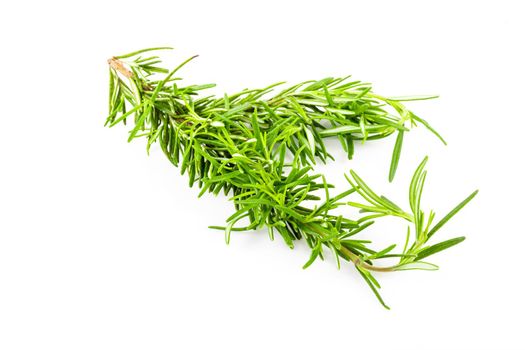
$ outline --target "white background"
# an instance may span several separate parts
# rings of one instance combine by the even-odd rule
[[[523,52],[524,14],[517,1],[271,1],[168,1],[100,2],[19,1],[0,4],[0,100],[0,349],[325,349],[340,348],[395,349],[523,349],[524,300],[522,255],[525,238],[523,220],[525,57]],[[354,167],[372,186],[407,207],[406,191],[411,172],[426,153],[430,156],[424,205],[442,215],[474,189],[480,188],[480,195],[439,233],[442,239],[466,235],[466,242],[430,259],[442,268],[436,272],[403,272],[378,276],[391,311],[383,310],[351,265],[338,272],[332,259],[301,270],[309,252],[301,243],[291,252],[280,239],[270,242],[265,232],[233,234],[231,245],[225,246],[222,232],[206,229],[209,224],[220,224],[233,210],[225,198],[206,196],[198,200],[196,193],[156,148],[148,158],[142,142],[126,143],[126,128],[103,129],[107,108],[107,57],[161,44],[176,47],[165,55],[170,66],[196,53],[201,56],[181,73],[188,83],[218,83],[218,93],[285,80],[292,82],[348,74],[373,83],[375,92],[387,95],[440,93],[439,100],[412,103],[410,108],[431,122],[449,141],[447,148],[421,127],[405,135],[406,144],[395,183],[386,182],[393,137],[357,149],[355,161],[347,162],[335,144],[331,145],[338,160],[322,170],[342,191],[342,174]],[[402,240],[404,226],[382,225],[372,232],[383,242]]]

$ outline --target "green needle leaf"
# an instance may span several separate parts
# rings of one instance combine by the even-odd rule
[[[422,249],[417,255],[415,259],[417,261],[444,250],[449,248],[464,241],[466,237],[459,237],[451,239],[436,244],[426,248]]]
[[[476,190],[466,198],[453,209],[443,218],[428,232],[428,238],[432,237],[439,229],[455,215],[475,197],[479,191],[480,190]]]
[[[309,267],[317,258],[320,255],[322,246],[321,245],[321,241],[318,241],[318,242],[314,248],[312,250],[311,255],[308,261],[304,264],[303,269],[305,269]]]
[[[395,267],[394,270],[398,271],[409,270],[423,270],[432,271],[440,269],[437,265],[426,262],[418,261],[401,265]]]
[[[443,137],[434,129],[433,129],[427,121],[415,115],[414,113],[410,112],[409,111],[409,116],[410,114],[411,118],[421,123],[422,124],[431,132],[437,137],[439,138],[441,142],[445,145],[447,145],[447,143]]]
[[[364,270],[356,265],[356,268],[365,281],[373,292],[376,297],[381,304],[385,309],[390,310],[390,308],[384,301],[379,293],[377,288],[375,284],[373,283],[373,279],[368,271]]]
[[[403,130],[399,130],[398,133],[393,151],[390,168],[389,177],[389,182],[392,182],[394,178],[398,165],[400,158],[404,132]]]
[[[149,48],[136,51],[133,52],[128,54],[116,56],[115,57],[119,59],[123,59],[138,55],[139,54],[146,52],[158,50],[169,50],[174,49],[171,47],[157,47],[153,48]]]

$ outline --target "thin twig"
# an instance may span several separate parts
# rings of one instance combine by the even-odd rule
[[[128,78],[132,78],[134,75],[132,71],[125,67],[124,63],[120,60],[115,57],[111,57],[111,58],[107,60],[108,63],[112,68]]]

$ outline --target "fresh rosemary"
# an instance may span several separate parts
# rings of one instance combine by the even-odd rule
[[[342,78],[327,78],[316,81],[308,81],[289,87],[269,96],[281,82],[261,89],[246,90],[221,97],[199,95],[215,84],[181,86],[175,74],[194,57],[187,60],[171,71],[159,66],[161,62],[158,56],[142,55],[152,51],[166,48],[151,48],[108,59],[110,67],[109,115],[105,124],[111,126],[133,119],[128,141],[141,137],[147,139],[147,151],[157,141],[169,160],[189,177],[189,186],[197,184],[200,189],[199,197],[208,191],[216,195],[222,191],[234,203],[235,211],[227,220],[225,226],[210,226],[224,231],[227,244],[232,231],[256,230],[266,227],[272,241],[276,231],[291,249],[295,241],[303,238],[311,249],[311,255],[303,268],[307,268],[318,258],[324,259],[324,249],[330,249],[340,268],[340,259],[350,261],[365,280],[383,306],[388,308],[378,292],[380,285],[371,273],[415,269],[435,270],[437,266],[422,259],[459,243],[465,238],[459,237],[431,245],[427,244],[430,238],[477,194],[476,190],[433,226],[435,214],[432,210],[426,216],[420,205],[426,174],[424,159],[414,173],[409,190],[409,212],[384,197],[377,194],[353,171],[346,175],[349,189],[331,198],[329,191],[333,186],[327,183],[323,175],[311,173],[317,159],[323,162],[334,158],[327,152],[323,139],[337,136],[349,160],[353,157],[355,141],[365,142],[397,134],[388,179],[393,180],[400,157],[404,133],[420,122],[445,143],[444,139],[425,121],[407,109],[402,102],[434,98],[436,96],[420,96],[400,98],[387,98],[373,93],[369,84]],[[378,251],[369,248],[371,242],[357,238],[357,234],[373,224],[375,219],[387,216],[397,217],[409,223],[403,250],[394,254],[395,244]],[[332,213],[339,206],[357,207],[363,216],[352,219]],[[394,257],[398,262],[389,266],[377,266],[376,261]],[[242,227],[235,226],[242,219],[249,223]],[[324,191],[323,199],[317,194]]]

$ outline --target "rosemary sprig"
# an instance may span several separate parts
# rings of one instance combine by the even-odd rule
[[[170,161],[188,175],[190,187],[196,184],[201,188],[199,196],[207,192],[229,194],[236,211],[226,220],[226,226],[210,226],[224,231],[226,242],[230,242],[231,232],[267,228],[271,240],[276,230],[289,247],[293,249],[295,241],[304,238],[313,252],[303,268],[309,267],[317,258],[324,259],[324,249],[330,249],[340,267],[340,258],[352,262],[383,305],[387,308],[378,292],[379,284],[370,272],[438,268],[422,259],[461,242],[461,237],[428,246],[426,241],[475,196],[475,191],[432,228],[433,212],[426,218],[420,207],[422,190],[426,175],[425,166],[426,158],[415,171],[409,193],[410,213],[406,212],[385,197],[377,195],[353,170],[347,178],[351,188],[332,198],[328,189],[332,187],[321,174],[312,174],[312,167],[318,159],[324,162],[331,157],[324,144],[324,138],[336,136],[350,159],[353,154],[353,142],[380,139],[397,132],[389,175],[392,182],[399,161],[403,136],[409,125],[423,124],[435,133],[428,123],[408,110],[400,101],[428,99],[435,96],[423,96],[407,98],[387,98],[373,93],[369,84],[342,78],[329,78],[297,84],[267,97],[280,83],[261,89],[246,90],[221,97],[210,96],[200,97],[200,92],[214,86],[213,84],[181,86],[175,74],[194,57],[187,60],[170,72],[159,66],[160,60],[156,55],[143,58],[142,54],[165,48],[153,48],[111,58],[108,62],[110,66],[110,112],[106,122],[110,127],[130,119],[134,121],[128,141],[141,137],[147,138],[147,151],[156,141]],[[407,221],[414,232],[413,238],[408,234],[404,250],[394,254],[395,244],[377,252],[369,247],[371,242],[355,239],[356,235],[374,223],[373,219],[384,216],[395,216]],[[352,206],[360,209],[363,215],[355,220],[331,213],[339,206]],[[398,262],[389,266],[376,266],[376,260],[397,257]],[[235,225],[243,219],[249,223],[242,228]],[[360,201],[348,201],[349,196],[358,197]],[[324,201],[318,195],[319,190],[324,191]]]

